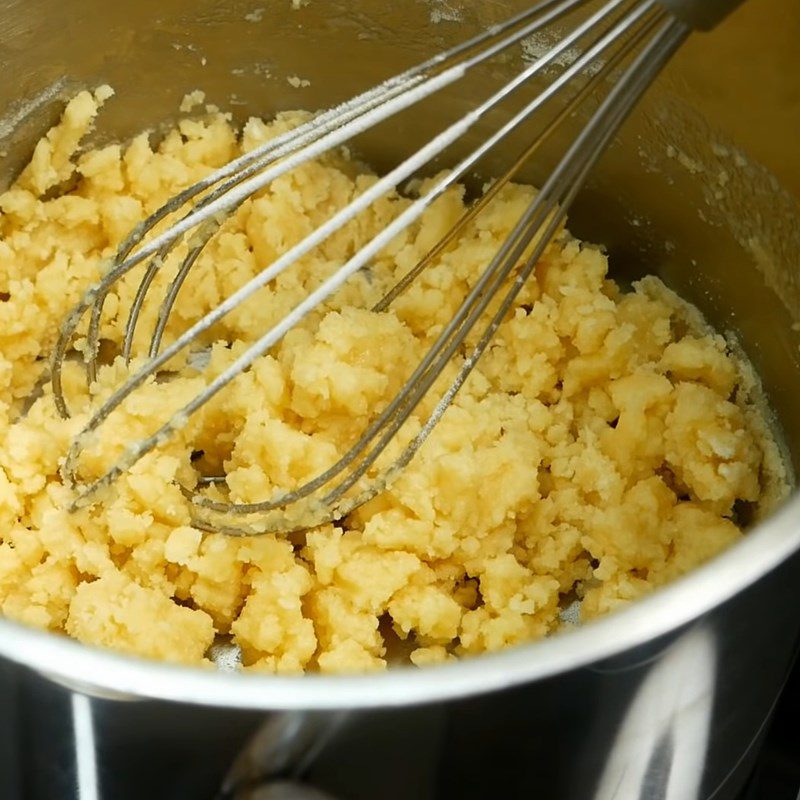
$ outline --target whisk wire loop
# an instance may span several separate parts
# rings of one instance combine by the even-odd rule
[[[301,125],[299,139],[285,133],[278,144],[240,162],[250,173],[243,178],[227,165],[223,184],[205,195],[177,224],[131,253],[145,235],[137,229],[120,249],[117,262],[98,286],[91,288],[68,319],[55,354],[62,359],[82,315],[91,307],[93,321],[105,295],[128,270],[150,257],[126,327],[124,357],[130,358],[134,331],[146,294],[171,247],[188,231],[200,224],[161,304],[147,362],[131,376],[99,407],[71,446],[61,470],[66,483],[79,490],[74,506],[84,505],[142,457],[185,425],[185,421],[331,296],[489,152],[563,90],[578,87],[574,94],[498,182],[494,184],[437,245],[380,300],[374,310],[384,310],[445,250],[540,147],[591,96],[606,91],[597,108],[419,364],[387,406],[369,424],[356,443],[331,467],[301,486],[258,503],[221,502],[204,494],[201,487],[224,481],[223,475],[201,480],[195,489],[183,487],[194,507],[197,527],[237,535],[256,535],[268,530],[289,530],[339,519],[382,490],[413,458],[475,366],[562,223],[569,206],[587,174],[645,90],[690,31],[687,26],[664,12],[654,0],[609,0],[499,90],[429,142],[281,256],[161,350],[166,323],[183,282],[220,223],[219,213],[234,210],[247,198],[290,169],[346,141],[355,134],[457,80],[470,67],[485,60],[485,51],[469,56],[470,50],[502,35],[502,39],[487,46],[495,52],[577,8],[584,0],[545,3],[445,54],[355,99],[366,109],[346,118],[329,111],[317,118],[330,121],[331,129],[317,136]],[[561,59],[568,65],[555,79],[404,210],[393,221],[250,346],[156,432],[131,445],[120,460],[94,481],[82,484],[78,477],[79,461],[87,439],[125,399],[209,328],[381,197],[412,176],[534,76]],[[359,484],[455,357],[487,311],[491,317],[425,423],[390,466],[363,486]],[[54,395],[59,403],[60,377],[53,369]],[[452,67],[446,62],[453,53],[466,59]],[[194,198],[204,190],[193,187],[183,195]],[[151,219],[157,224],[170,214],[158,212]],[[618,78],[611,79],[627,59],[629,63]],[[68,414],[62,393],[59,409]]]
[[[314,517],[304,516],[301,528],[337,520],[378,494],[390,479],[408,464],[434,428],[475,366],[535,268],[547,245],[563,221],[568,207],[586,176],[626,117],[663,66],[688,35],[685,24],[672,20],[663,24],[658,36],[628,69],[618,85],[618,96],[610,95],[594,115],[570,153],[565,156],[541,192],[531,203],[509,238],[516,238],[521,249],[513,252],[512,256],[522,253],[537,233],[541,234],[538,244],[525,262],[471,353],[419,432],[383,476],[357,496],[341,503],[340,498],[364,473],[369,464],[363,465],[316,505],[317,510],[327,509]],[[292,531],[292,518],[275,517],[268,523],[262,519],[254,526],[228,524],[198,519],[194,523],[202,529],[237,536],[259,535],[268,530]],[[513,270],[516,260],[512,257],[504,259],[504,268],[497,273],[484,296],[491,300]],[[249,513],[265,510],[259,504],[241,505],[236,509],[209,501],[205,506],[213,511]],[[394,422],[375,449],[378,455],[402,424],[404,419]],[[414,388],[420,399],[434,381],[428,379]],[[443,364],[454,354],[457,345],[442,354]],[[558,199],[554,202],[542,203],[542,198],[548,195]],[[488,302],[483,302],[475,320],[484,311]],[[435,381],[438,374],[434,369],[431,373]]]
[[[356,472],[339,486],[335,494],[327,495],[323,502],[331,502],[346,491],[375,460],[430,389],[441,371],[454,355],[514,266],[521,257],[539,228],[558,205],[559,201],[550,199],[548,190],[543,190],[520,220],[452,319],[422,361],[391,402],[344,457],[323,474],[295,490],[263,503],[237,504],[216,502],[196,493],[192,495],[196,504],[218,511],[243,514],[266,511],[302,498],[329,482],[351,464],[389,421],[390,426]],[[627,52],[626,48],[617,54],[593,80],[587,83],[573,100],[528,148],[526,156],[535,150],[563,119],[573,111],[576,103],[598,83],[605,79]],[[655,26],[658,20],[654,18],[629,45],[630,49]],[[443,241],[464,226],[465,220],[459,220]],[[498,190],[496,186],[481,199],[478,205],[495,195]],[[430,253],[420,263],[430,263]],[[394,298],[397,294],[394,289],[386,296]],[[508,172],[500,186],[511,178]],[[541,215],[532,222],[531,214]],[[410,272],[418,274],[418,265]],[[382,300],[377,306],[387,308]],[[469,220],[472,210],[464,216]]]

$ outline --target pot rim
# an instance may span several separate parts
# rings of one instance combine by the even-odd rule
[[[0,656],[30,668],[71,689],[110,699],[155,699],[209,706],[256,710],[282,710],[392,707],[455,699],[500,690],[583,667],[664,635],[697,619],[766,575],[800,548],[800,492],[795,492],[777,511],[722,554],[678,580],[608,616],[542,640],[438,666],[424,668],[398,667],[379,673],[356,675],[317,675],[279,676],[251,673],[224,673],[195,667],[168,664],[85,645],[64,636],[0,619]]]

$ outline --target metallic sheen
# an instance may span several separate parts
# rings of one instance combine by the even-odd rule
[[[658,0],[661,4],[677,17],[692,27],[698,30],[710,30],[721,22],[745,0]]]

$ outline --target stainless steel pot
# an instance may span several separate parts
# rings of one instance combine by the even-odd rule
[[[800,500],[798,496],[713,563],[624,611],[567,634],[501,653],[427,670],[397,669],[371,676],[286,678],[215,673],[126,658],[0,621],[0,696],[5,698],[0,751],[16,769],[0,770],[0,795],[5,798],[200,798],[228,772],[225,797],[300,797],[285,781],[304,781],[343,799],[539,797],[548,800],[725,800],[739,791],[795,652],[800,626]],[[794,143],[800,120],[797,41],[800,10],[779,0],[751,0],[714,35],[692,41],[620,135],[573,211],[571,227],[579,235],[607,243],[621,278],[655,271],[724,329],[734,329],[759,370],[797,465],[800,448],[800,333],[800,220],[796,200],[760,162],[767,164],[800,193],[800,163]],[[522,0],[475,4],[446,0],[318,2],[294,10],[289,0],[142,0],[128,4],[77,0],[0,0],[0,138],[6,176],[14,174],[74,88],[109,81],[119,94],[103,113],[98,139],[121,138],[174,116],[182,94],[197,87],[240,118],[284,108],[329,105],[512,12]],[[360,151],[377,166],[387,166],[485,89],[511,63],[492,66],[426,109],[358,142]],[[292,73],[311,80],[309,88],[293,89],[284,78]],[[526,177],[540,181],[544,167]]]

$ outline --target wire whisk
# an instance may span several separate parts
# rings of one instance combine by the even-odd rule
[[[543,121],[523,153],[419,263],[373,309],[382,312],[452,243],[545,143],[588,102],[597,105],[508,236],[476,280],[457,311],[393,399],[375,417],[352,448],[323,473],[300,486],[253,504],[222,501],[208,496],[208,484],[224,484],[224,475],[200,480],[196,486],[185,487],[198,528],[238,535],[294,530],[338,520],[380,492],[415,455],[473,369],[564,220],[567,211],[590,170],[645,91],[691,31],[692,27],[709,27],[738,3],[718,0],[604,0],[545,0],[475,37],[261,145],[178,194],[134,230],[120,246],[102,279],[88,290],[63,323],[53,355],[51,377],[54,400],[61,416],[71,416],[62,383],[63,367],[84,317],[89,314],[87,342],[83,350],[88,384],[97,378],[100,329],[106,296],[136,265],[146,265],[127,319],[121,355],[129,364],[143,305],[167,256],[183,240],[189,247],[160,304],[146,359],[97,409],[71,445],[62,466],[62,478],[76,493],[74,508],[89,504],[125,471],[184,426],[189,417],[275,345],[421,215],[437,199],[518,128],[543,114]],[[455,83],[480,64],[566,19],[570,27],[546,53],[524,66],[512,79],[402,162],[165,346],[164,332],[183,283],[211,238],[246,200],[289,171],[349,142],[353,137]],[[373,204],[411,178],[534,78],[546,73],[550,82],[446,173],[438,177],[385,228],[263,334],[176,413],[147,437],[130,444],[118,462],[93,481],[80,479],[81,456],[89,440],[120,405],[173,358],[191,348],[207,330]],[[480,335],[422,427],[389,467],[370,477],[370,469],[475,330]],[[175,221],[157,234],[154,229],[174,215]]]

